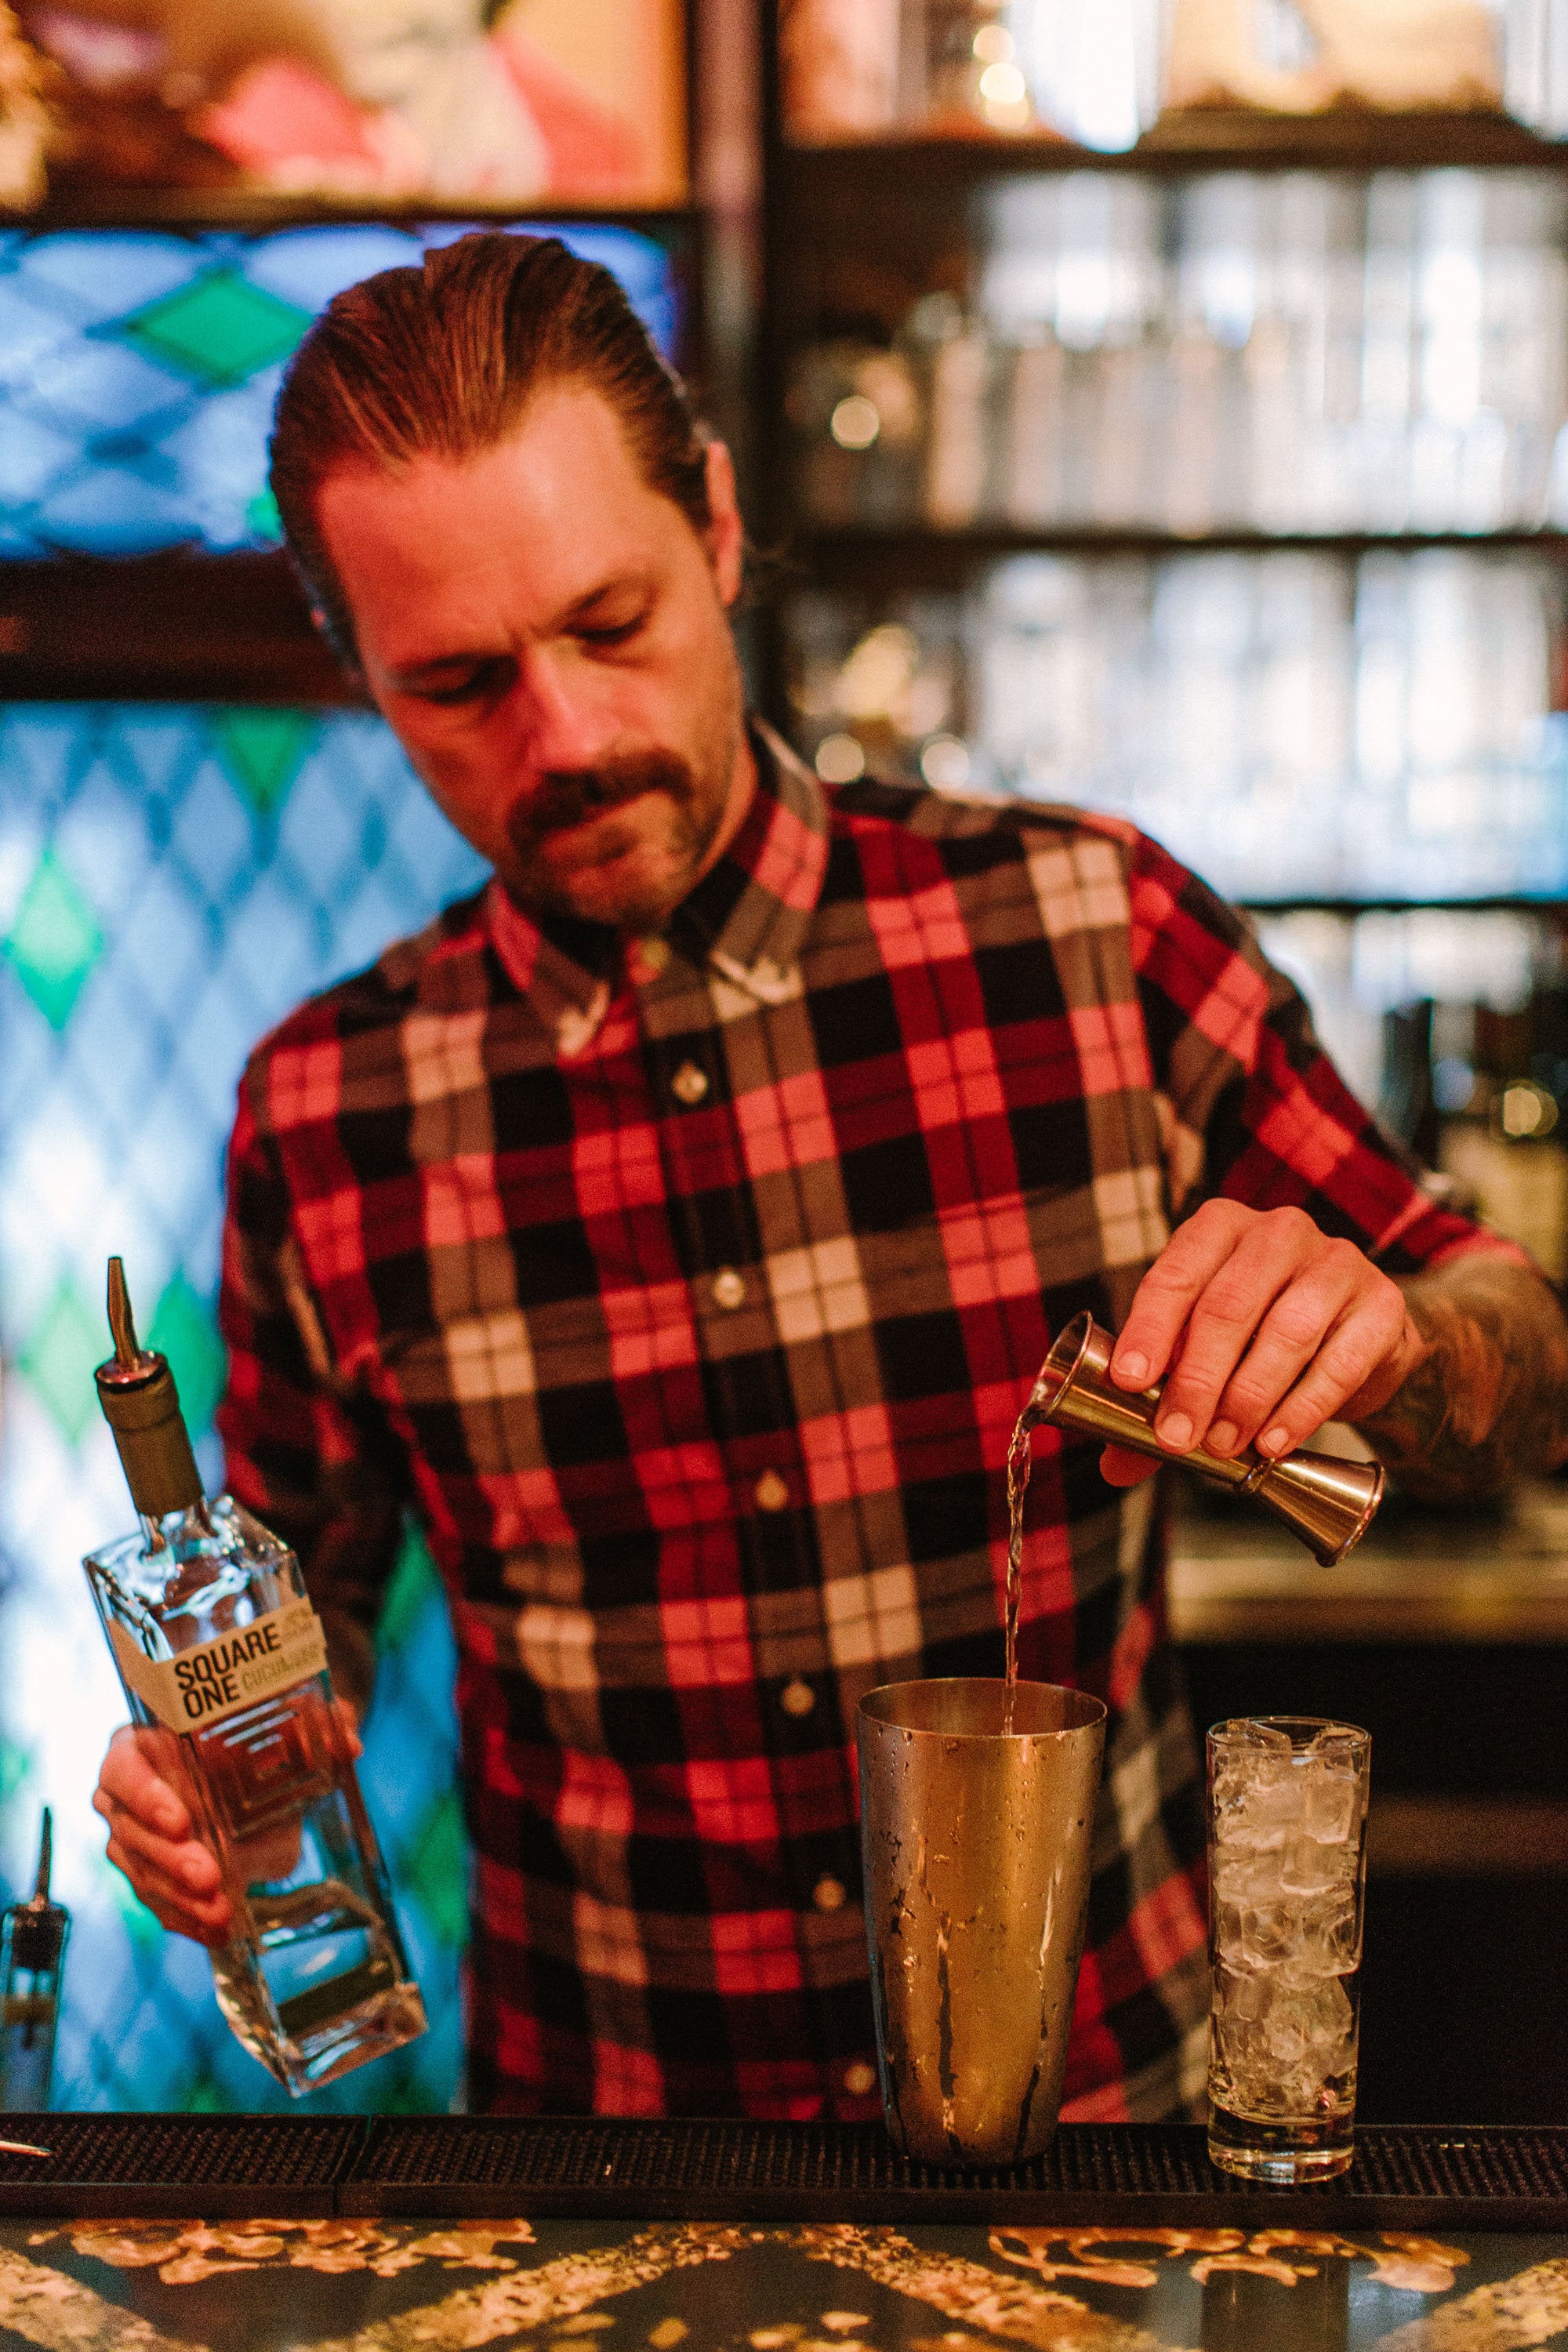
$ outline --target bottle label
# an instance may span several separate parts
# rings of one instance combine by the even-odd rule
[[[309,1600],[300,1600],[166,1660],[153,1660],[122,1626],[111,1619],[110,1634],[123,1682],[164,1727],[182,1734],[198,1730],[271,1697],[327,1668],[323,1631]]]

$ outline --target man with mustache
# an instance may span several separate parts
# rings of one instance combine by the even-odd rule
[[[1323,1061],[1300,1000],[1205,887],[1129,827],[1065,811],[871,782],[828,790],[747,711],[729,625],[743,562],[732,476],[607,278],[550,241],[476,236],[341,295],[302,345],[279,405],[272,478],[292,550],[321,614],[446,813],[496,869],[488,889],[285,1022],[247,1066],[232,1149],[223,1313],[233,1364],[221,1421],[234,1491],[300,1549],[345,1692],[367,1695],[374,1617],[408,1508],[421,1519],[453,1604],[474,1886],[470,2098],[476,2106],[860,2116],[878,2111],[856,1822],[853,1709],[880,1682],[1001,1669],[1006,1439],[1053,1333],[1085,1306],[1119,1332],[1114,1377],[1137,1391],[1170,1372],[1159,1429],[1170,1450],[1289,1452],[1333,1415],[1355,1421],[1402,1478],[1439,1496],[1493,1488],[1568,1450],[1568,1328],[1522,1255],[1436,1205]],[[1202,2092],[1207,2003],[1199,1769],[1161,1612],[1159,1532],[1142,1460],[1041,1433],[1020,1612],[1020,1672],[1097,1690],[1111,1712],[1067,2103],[1080,2116],[1174,2113]],[[228,1921],[214,1864],[127,1732],[100,1782],[111,1855],[167,1926],[212,1941]]]

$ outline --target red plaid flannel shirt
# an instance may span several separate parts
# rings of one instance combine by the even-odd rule
[[[1217,1190],[1260,1207],[1294,1202],[1400,1273],[1487,1242],[1428,1200],[1321,1056],[1301,1001],[1207,889],[1131,827],[1034,803],[1000,804],[868,782],[831,792],[761,730],[759,793],[731,847],[656,937],[622,949],[586,927],[543,933],[493,886],[287,1020],[249,1063],[233,1142],[222,1317],[233,1360],[220,1421],[235,1493],[298,1545],[322,1613],[363,1643],[411,1503],[447,1587],[455,1622],[468,1812],[475,1848],[469,2085],[474,2105],[858,2117],[877,2112],[857,1828],[855,1704],[869,1687],[911,1675],[1000,1673],[1006,1540],[1004,1459],[1014,1422],[1055,1332],[1081,1307],[1114,1328],[1183,1208]],[[1022,1593],[1020,1672],[1098,1692],[1111,1712],[1067,2099],[1079,2116],[1168,2114],[1201,2086],[1207,2003],[1199,1767],[1163,1625],[1151,1490],[1118,1495],[1099,1478],[1096,1446],[1044,1428],[1037,1438]]]

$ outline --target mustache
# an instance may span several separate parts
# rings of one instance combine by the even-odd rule
[[[689,804],[695,794],[695,782],[689,765],[676,754],[662,751],[650,751],[608,759],[592,769],[544,772],[533,793],[513,806],[505,828],[513,849],[524,856],[552,832],[565,830],[626,804],[649,791],[663,792],[679,805]]]

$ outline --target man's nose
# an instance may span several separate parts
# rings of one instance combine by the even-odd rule
[[[584,666],[543,651],[532,651],[519,667],[519,699],[526,755],[542,772],[573,772],[596,765],[614,740],[615,730],[608,712],[601,707],[602,697]]]

